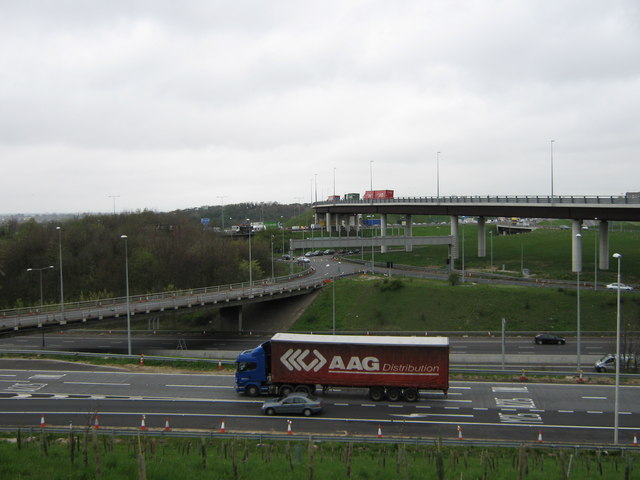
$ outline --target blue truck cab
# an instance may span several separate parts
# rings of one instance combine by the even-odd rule
[[[249,396],[256,396],[269,393],[270,361],[271,351],[270,342],[266,342],[252,350],[246,350],[239,354],[236,360],[236,392],[245,394]]]

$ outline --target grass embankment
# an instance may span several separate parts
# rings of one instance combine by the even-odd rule
[[[316,301],[310,306],[291,329],[295,331],[331,331],[333,319],[333,293],[335,288],[336,331],[458,331],[462,333],[470,331],[501,331],[501,318],[506,318],[508,331],[576,331],[577,293],[575,289],[493,285],[465,283],[455,286],[443,281],[395,277],[391,279],[365,275],[337,280],[334,285],[323,289]],[[581,326],[583,331],[614,331],[616,323],[616,292],[607,290],[594,291],[582,288],[581,293]],[[622,325],[632,330],[637,330],[640,316],[640,295],[626,292],[622,295]]]
[[[521,447],[517,449],[484,448],[465,446],[446,447],[437,443],[427,446],[316,443],[283,441],[267,442],[205,438],[181,439],[142,435],[135,437],[98,436],[95,430],[64,435],[40,433],[32,437],[0,442],[0,478],[27,478],[35,480],[112,479],[173,479],[177,478],[280,479],[362,479],[457,478],[526,479],[569,478],[593,478],[606,479],[633,478],[634,464],[638,463],[639,453],[633,452],[603,454],[599,451],[585,451]]]
[[[477,225],[473,224],[459,225],[459,257],[455,268],[460,268],[464,242],[465,269],[499,272],[504,271],[510,274],[520,275],[523,268],[528,270],[534,278],[555,279],[576,281],[576,274],[572,273],[571,256],[572,234],[570,229],[561,230],[541,229],[529,233],[516,235],[497,235],[494,225],[486,225],[486,257],[478,258]],[[610,230],[609,235],[609,254],[616,252],[622,254],[622,275],[624,283],[640,283],[640,231],[637,224],[624,223],[624,231]],[[393,251],[385,254],[375,253],[376,262],[390,262],[425,267],[445,268],[448,251],[448,246],[414,247],[414,252]],[[593,228],[581,231],[583,256],[581,280],[585,282],[594,282],[596,275],[595,268],[597,249],[598,230]],[[412,230],[415,236],[437,236],[450,235],[450,228],[447,224],[437,226],[417,226]],[[598,283],[608,283],[616,280],[617,270],[617,260],[610,258],[610,267],[607,271],[599,270],[597,274]],[[365,246],[360,257],[370,261],[371,251],[367,247],[365,238]],[[399,233],[398,228],[393,233]]]

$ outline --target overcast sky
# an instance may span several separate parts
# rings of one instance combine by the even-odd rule
[[[404,1],[198,0],[0,0],[0,156],[2,163],[0,213],[38,213],[113,212],[147,209],[160,211],[243,202],[309,202],[334,193],[363,192],[369,189],[392,189],[401,197],[436,195],[438,182],[441,195],[550,195],[552,180],[555,195],[608,195],[640,190],[640,3],[636,0],[408,0]]]

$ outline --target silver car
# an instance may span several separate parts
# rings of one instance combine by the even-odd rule
[[[315,413],[320,413],[322,410],[322,403],[314,397],[299,393],[294,393],[285,397],[265,401],[262,407],[263,413],[267,415],[282,414],[301,414],[306,416],[310,416]]]

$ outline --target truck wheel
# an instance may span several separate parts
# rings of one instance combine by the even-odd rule
[[[392,387],[387,389],[387,396],[388,400],[394,402],[400,400],[401,396],[401,393],[399,389],[394,387]]]
[[[252,397],[256,397],[258,396],[260,392],[257,386],[253,385],[249,385],[246,389],[245,391],[247,396]]]
[[[308,409],[304,409],[303,412],[304,416],[308,417],[312,415],[312,411],[311,410],[307,408]]]
[[[376,401],[381,401],[384,397],[384,389],[381,387],[370,387],[369,392],[369,396],[371,400]]]
[[[288,384],[284,384],[279,387],[279,395],[282,396],[287,396],[293,392],[294,390],[293,386]]]
[[[302,393],[304,393],[308,395],[311,395],[313,392],[311,387],[307,385],[299,385],[295,387],[295,392]]]
[[[404,398],[409,402],[415,402],[418,400],[419,394],[417,389],[413,388],[408,388],[404,390]]]
[[[275,414],[275,410],[272,408],[268,408],[267,410],[266,408],[265,414],[271,416]]]

